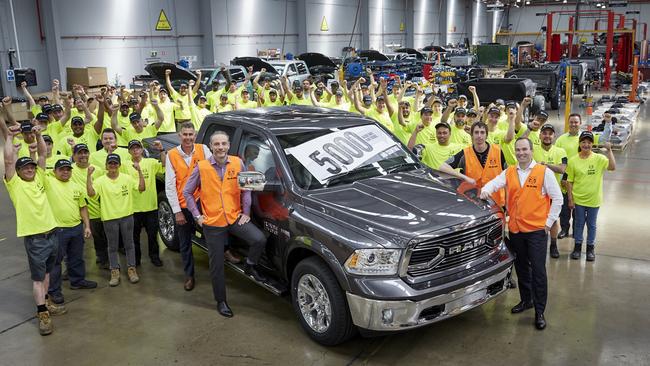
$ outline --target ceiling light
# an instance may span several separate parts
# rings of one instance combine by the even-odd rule
[[[530,0],[526,0],[526,5],[530,5]]]
[[[568,0],[563,0],[563,4],[564,2],[566,5],[567,1]]]

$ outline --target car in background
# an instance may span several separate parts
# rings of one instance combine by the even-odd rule
[[[311,74],[307,65],[304,61],[300,60],[275,60],[273,61],[268,61],[275,69],[280,76],[286,76],[288,79],[290,84],[297,82],[303,83],[301,81],[311,78]]]
[[[221,70],[221,66],[208,66],[206,67],[197,67],[192,69],[193,72],[201,71],[201,78],[202,90],[205,85],[205,89],[210,89],[213,81],[218,80],[220,85],[225,85],[226,81],[225,76],[219,72]],[[238,85],[243,83],[249,72],[243,66],[235,65],[225,66],[230,74],[231,81]]]
[[[281,76],[277,69],[267,61],[261,58],[257,57],[237,57],[230,61],[231,65],[235,65],[244,67],[247,70],[252,67],[252,78],[254,78],[261,73],[263,74],[260,77],[263,79],[265,78],[271,81],[277,80]],[[267,70],[263,73],[262,73],[262,69]]]
[[[336,74],[339,67],[333,59],[320,53],[310,52],[301,54],[296,58],[305,62],[311,74],[316,80],[321,81],[327,84],[328,80],[336,79],[337,75]]]

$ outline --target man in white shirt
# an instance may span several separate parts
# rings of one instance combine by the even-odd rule
[[[494,192],[505,187],[507,200],[506,207],[510,218],[508,224],[511,248],[515,251],[515,266],[517,274],[521,301],[511,309],[511,313],[519,313],[535,306],[535,327],[542,331],[546,326],[544,314],[547,299],[546,248],[550,229],[559,216],[563,200],[561,191],[553,172],[545,166],[537,163],[532,159],[533,143],[527,138],[519,138],[515,143],[515,154],[518,162],[516,166],[509,167],[483,187],[480,194],[482,199],[486,199]]]

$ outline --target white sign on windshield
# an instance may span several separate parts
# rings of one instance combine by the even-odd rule
[[[358,167],[378,161],[396,152],[399,148],[394,140],[385,132],[376,125],[364,125],[330,133],[299,145],[285,150],[286,154],[291,154],[317,179],[322,183],[332,176],[352,170]]]

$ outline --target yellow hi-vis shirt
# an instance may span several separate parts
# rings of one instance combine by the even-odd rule
[[[595,208],[600,206],[602,202],[603,190],[602,191],[603,176],[609,164],[608,158],[601,154],[591,153],[588,158],[582,159],[578,154],[568,161],[566,172],[568,182],[572,183],[573,200],[576,205]]]
[[[434,169],[439,169],[442,163],[446,161],[452,157],[464,148],[464,147],[458,144],[449,143],[445,146],[438,144],[440,143],[434,142],[436,143],[428,143],[424,144],[425,148],[423,152],[422,158],[422,162],[428,166]]]
[[[57,222],[57,227],[64,228],[70,228],[79,225],[81,222],[80,208],[87,206],[85,198],[86,194],[86,185],[82,186],[78,184],[71,179],[66,182],[61,181],[53,176],[46,176],[46,192],[49,203],[56,213],[55,218]]]
[[[457,127],[455,124],[451,124],[451,130],[450,143],[455,144],[459,144],[464,147],[470,146],[472,143],[471,136],[462,128]]]
[[[81,168],[75,163],[73,166],[71,180],[75,183],[81,185],[84,189],[86,193],[87,173],[88,168]],[[85,198],[87,205],[90,220],[91,219],[100,219],[100,205],[98,197],[90,197],[85,193]],[[94,166],[95,169],[92,176],[93,181],[105,174],[102,167]]]
[[[113,220],[129,216],[133,214],[133,198],[138,189],[138,181],[134,180],[129,174],[120,173],[116,179],[111,179],[106,175],[101,176],[93,181],[93,187],[100,202],[100,216],[102,221]]]
[[[11,200],[15,208],[16,214],[16,219],[17,237],[21,237],[46,233],[57,227],[57,223],[50,205],[48,201],[45,189],[45,184],[46,174],[44,169],[37,167],[35,176],[33,181],[29,182],[23,180],[15,173],[9,180],[3,179]]]
[[[153,211],[158,209],[158,205],[156,183],[156,175],[165,173],[160,161],[150,158],[143,158],[140,162],[140,166],[145,182],[145,191],[141,192],[137,190],[133,193],[133,212],[146,212]],[[132,166],[128,166],[128,173],[137,183],[139,179],[138,172]]]
[[[557,165],[561,165],[563,159],[567,158],[567,154],[563,149],[553,145],[552,144],[548,151],[542,147],[534,159],[535,161],[540,163],[543,162],[547,164]],[[558,173],[554,173],[559,186],[561,183],[561,179],[563,174]]]

